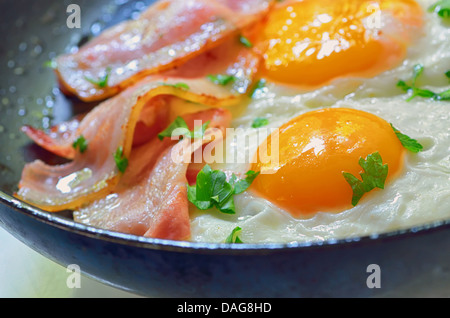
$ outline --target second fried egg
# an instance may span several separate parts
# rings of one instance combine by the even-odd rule
[[[414,0],[381,0],[373,1],[361,0],[351,1],[321,0],[285,1],[269,15],[267,23],[262,29],[260,46],[263,54],[262,75],[276,82],[310,88],[329,83],[333,79],[346,76],[358,76],[371,77],[398,65],[402,61],[409,46],[422,25],[422,9]]]

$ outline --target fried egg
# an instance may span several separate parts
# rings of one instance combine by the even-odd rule
[[[450,217],[450,137],[448,102],[421,98],[408,99],[409,95],[397,87],[398,80],[410,79],[414,65],[421,64],[425,68],[419,84],[433,91],[449,90],[449,80],[444,74],[450,67],[450,28],[436,14],[427,11],[434,1],[391,0],[381,1],[282,1],[273,11],[260,31],[255,47],[263,54],[263,66],[259,75],[267,82],[250,100],[232,109],[234,133],[227,135],[224,147],[226,157],[236,159],[214,164],[217,169],[244,173],[250,169],[257,171],[266,168],[273,172],[257,176],[249,190],[235,197],[236,214],[230,215],[214,211],[200,211],[191,206],[191,240],[198,242],[222,242],[237,227],[241,227],[240,238],[245,243],[279,243],[320,241],[378,234],[442,220]],[[357,160],[378,151],[389,170],[384,189],[369,191],[356,205],[352,205],[352,189],[341,173],[348,172],[358,177],[362,170]],[[269,137],[276,131],[279,135],[279,160],[276,165],[267,165],[258,155],[260,148],[270,147]],[[394,133],[392,125],[424,146],[420,153],[412,153],[403,147]],[[266,118],[268,125],[258,128],[251,127],[255,118]],[[248,140],[244,144],[235,142],[238,138]]]
[[[336,78],[346,76],[375,75],[399,63],[403,58],[408,45],[413,37],[415,32],[422,24],[422,9],[414,0],[350,1],[327,0],[323,1],[305,0],[303,1],[293,1],[282,5],[271,13],[265,26],[262,30],[263,55],[264,57],[262,75],[273,81],[307,87],[318,87]]]

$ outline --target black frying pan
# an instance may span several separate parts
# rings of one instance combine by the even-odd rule
[[[21,241],[50,259],[64,266],[78,264],[84,274],[111,285],[146,296],[169,297],[360,297],[383,296],[432,296],[437,282],[442,283],[449,274],[450,254],[446,252],[450,244],[450,230],[448,221],[408,230],[369,237],[310,244],[275,244],[263,245],[235,244],[231,245],[178,242],[144,238],[106,231],[74,223],[68,215],[47,213],[31,207],[13,198],[23,165],[27,162],[39,158],[51,163],[59,163],[61,159],[55,158],[31,143],[19,130],[23,124],[44,128],[95,107],[64,96],[57,89],[54,74],[43,65],[54,56],[77,47],[106,27],[132,16],[153,1],[100,0],[90,1],[72,0],[68,1],[50,0],[31,1],[27,0],[1,0],[0,5],[0,28],[2,36],[0,54],[0,224]],[[68,5],[73,3],[81,6],[81,29],[68,29],[66,23]],[[372,288],[370,284],[373,263],[380,269],[381,288]],[[0,249],[0,262],[7,262],[2,258]]]

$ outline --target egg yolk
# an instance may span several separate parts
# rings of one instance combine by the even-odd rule
[[[394,66],[404,58],[407,47],[416,29],[422,25],[422,9],[414,0],[374,0],[370,1],[354,0],[304,0],[302,1],[289,1],[271,13],[263,29],[261,42],[263,60],[261,74],[265,77],[276,82],[309,88],[323,85],[336,78],[346,76],[373,76]]]
[[[388,173],[386,183],[401,170],[404,153],[404,149],[390,124],[376,115],[358,110],[343,108],[328,108],[303,114],[280,127],[277,138],[268,137],[259,147],[251,170],[262,172],[252,184],[252,190],[289,212],[295,217],[310,215],[317,211],[338,212],[352,207],[351,203],[353,193],[352,189],[343,176],[343,172],[348,172],[361,180],[360,173],[365,172],[359,164],[360,157],[365,159],[369,154],[377,152],[381,155],[384,164],[388,164]],[[278,150],[278,162],[266,162],[262,155],[271,153]],[[273,171],[265,174],[264,171]]]

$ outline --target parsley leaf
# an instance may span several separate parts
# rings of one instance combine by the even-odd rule
[[[81,135],[73,142],[72,147],[75,149],[79,148],[80,153],[84,153],[87,149],[88,147],[88,143],[86,139]]]
[[[437,95],[436,99],[439,100],[450,100],[450,89],[448,90],[447,90],[438,94]],[[445,75],[449,80],[450,82],[450,70],[446,72]]]
[[[234,194],[238,194],[242,193],[248,189],[254,180],[260,173],[251,170],[246,173],[246,178],[244,179],[237,180],[237,176],[233,174],[231,178],[230,179],[230,183],[234,188]]]
[[[386,180],[388,172],[388,168],[387,164],[382,164],[382,159],[379,153],[375,151],[375,153],[368,155],[366,159],[360,158],[359,164],[364,170],[364,172],[360,174],[362,179],[362,181],[351,174],[343,171],[343,175],[346,181],[349,183],[353,190],[352,205],[356,206],[364,194],[376,188],[384,189],[385,180]]]
[[[416,153],[420,152],[423,148],[423,147],[417,140],[413,139],[408,136],[404,134],[403,134],[391,124],[391,126],[401,143],[406,149],[415,153]]]
[[[416,85],[418,77],[423,73],[424,69],[423,65],[419,64],[415,64],[413,68],[413,75],[412,84],[408,85],[405,81],[401,80],[396,85],[406,92],[412,92],[411,96],[407,99],[407,101],[411,101],[413,99],[418,96],[428,98],[434,98],[436,94],[432,91],[419,88]]]
[[[424,69],[423,65],[419,64],[415,64],[413,68],[413,78],[412,82],[413,82],[412,86],[415,87],[416,85],[417,78],[423,74]]]
[[[165,129],[165,130],[158,134],[158,139],[162,140],[166,137],[172,137],[173,132],[177,129],[181,129],[185,130],[183,135],[190,135],[189,134],[189,129],[187,124],[183,118],[179,116]],[[184,132],[180,130],[181,133],[183,133]],[[183,134],[181,134],[177,135],[178,136]]]
[[[417,80],[420,75],[422,75],[424,68],[422,65],[418,64],[413,67],[413,77],[411,85],[407,84],[406,82],[402,80],[398,81],[397,86],[407,93],[411,92],[411,96],[406,101],[410,101],[416,97],[432,98],[432,99],[440,101],[446,100],[450,100],[450,89],[440,93],[436,93],[432,91],[427,89],[423,89],[416,86]],[[446,76],[448,76],[447,74],[446,72]]]
[[[188,90],[191,88],[185,83],[181,82],[173,84],[171,84],[162,82],[158,84],[161,84],[159,85],[174,87],[174,88],[178,88],[186,90]]]
[[[263,91],[266,86],[266,80],[264,79],[260,79],[255,85],[252,90],[249,96],[252,98],[254,98]]]
[[[105,73],[102,77],[97,80],[90,78],[86,76],[84,78],[89,82],[99,87],[100,88],[104,88],[108,86],[108,80],[111,72],[111,68],[109,67],[108,67],[105,72]]]
[[[207,128],[211,121],[206,122],[206,123],[199,127],[194,128],[194,130],[190,132],[188,125],[182,117],[178,116],[165,130],[158,134],[158,139],[162,140],[166,137],[170,138],[176,136],[185,136],[189,138],[199,138],[203,137],[205,132]]]
[[[58,65],[57,67],[57,63],[56,60],[50,60],[43,63],[44,67],[47,67],[53,69],[57,69]]]
[[[435,96],[436,101],[437,100],[448,101],[450,100],[450,89],[443,92],[439,93]]]
[[[450,0],[441,0],[439,1],[438,1],[431,6],[429,7],[428,11],[437,13],[441,18],[450,18]]]
[[[265,126],[269,124],[269,122],[268,118],[260,117],[256,118],[255,118],[252,124],[252,128],[259,128]]]
[[[213,74],[207,76],[207,78],[212,82],[219,85],[225,86],[232,82],[236,81],[236,77],[232,75],[222,74],[211,75]]]
[[[230,235],[226,238],[225,243],[243,243],[243,242],[239,237],[238,235],[241,233],[242,229],[239,227],[235,227],[232,231]]]
[[[120,172],[123,173],[125,172],[128,166],[128,159],[124,156],[122,147],[119,147],[116,151],[114,155],[114,159],[117,167]]]
[[[252,48],[253,46],[253,45],[250,40],[246,37],[242,35],[241,35],[239,39],[240,43],[244,45],[244,46],[248,48]]]
[[[216,207],[220,212],[228,214],[235,214],[234,196],[247,190],[253,181],[259,174],[253,171],[247,171],[245,179],[237,180],[237,176],[233,174],[228,183],[226,175],[223,171],[217,170],[212,170],[209,165],[205,165],[203,169],[198,174],[196,184],[192,186],[188,186],[188,200],[201,210],[207,210]]]

